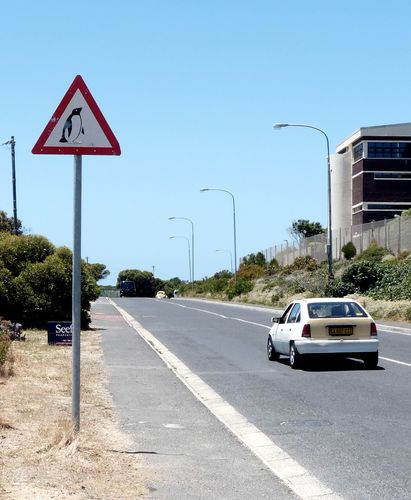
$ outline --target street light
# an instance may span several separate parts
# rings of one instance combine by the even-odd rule
[[[185,220],[191,223],[191,238],[192,242],[191,247],[191,274],[192,288],[194,288],[194,237],[194,224],[192,220],[188,218],[184,217],[177,217],[173,216],[168,218],[168,220],[177,220],[175,219]]]
[[[230,250],[220,249],[216,249],[215,252],[225,252],[229,254],[230,256],[230,264],[231,274],[233,271],[233,267],[232,256],[232,252]]]
[[[234,274],[235,286],[237,283],[237,254],[236,231],[236,221],[235,206],[235,202],[234,195],[229,191],[224,189],[214,188],[203,188],[199,190],[201,191],[199,192],[213,191],[218,191],[226,193],[231,196],[232,200],[233,210],[233,224],[234,246]]]
[[[191,282],[191,264],[190,247],[190,243],[188,238],[184,236],[171,236],[168,238],[172,239],[179,238],[185,239],[187,241],[188,249],[188,253],[189,271],[189,278]]]
[[[279,129],[287,127],[300,127],[313,129],[318,131],[323,134],[326,140],[327,150],[327,181],[328,203],[328,217],[327,240],[327,249],[328,267],[328,271],[329,279],[333,279],[332,262],[332,245],[331,212],[331,180],[330,159],[329,140],[327,134],[321,129],[311,125],[303,124],[297,124],[277,123],[273,125],[273,129]]]
[[[18,225],[17,210],[16,187],[16,180],[15,157],[15,146],[16,142],[13,135],[12,138],[1,145],[11,145],[11,152],[12,174],[12,178],[13,200],[13,209],[14,229],[14,234],[18,235]]]

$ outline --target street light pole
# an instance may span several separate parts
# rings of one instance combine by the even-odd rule
[[[15,145],[16,143],[13,135],[10,140],[1,145],[10,145],[11,147],[12,174],[12,179],[13,201],[13,207],[14,229],[14,234],[18,235],[18,228],[17,209],[16,186],[16,179],[15,156]]]
[[[189,280],[191,281],[192,276],[191,275],[191,263],[190,246],[190,242],[188,238],[184,236],[171,236],[168,238],[172,239],[179,238],[185,239],[187,241],[188,249],[188,253],[189,271]]]
[[[199,190],[201,191],[199,192],[214,191],[218,191],[226,193],[230,195],[232,199],[233,213],[233,226],[234,246],[234,274],[235,286],[237,283],[237,254],[236,231],[236,219],[235,202],[234,195],[229,191],[224,189],[214,188],[204,188]]]
[[[327,183],[328,205],[328,217],[327,240],[327,249],[328,269],[328,273],[329,279],[333,279],[332,260],[333,256],[332,251],[332,231],[331,224],[332,220],[331,215],[332,215],[331,192],[331,180],[330,157],[329,140],[327,134],[321,129],[311,125],[303,124],[297,124],[277,123],[273,125],[273,129],[278,129],[288,127],[300,127],[313,129],[318,131],[323,134],[326,140],[327,152]]]
[[[173,216],[168,218],[170,220],[177,220],[175,219],[185,220],[191,223],[191,242],[192,240],[191,247],[191,273],[192,289],[194,289],[194,279],[195,281],[194,274],[194,224],[192,220],[188,218],[184,217],[177,217]]]

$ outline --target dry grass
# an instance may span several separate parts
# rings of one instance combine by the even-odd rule
[[[13,368],[4,372],[0,379],[0,498],[9,500],[38,499],[134,499],[146,496],[147,492],[136,455],[121,452],[134,450],[135,446],[129,437],[120,431],[112,407],[112,402],[105,385],[99,331],[82,332],[81,351],[82,366],[81,375],[81,432],[75,435],[71,420],[71,348],[47,345],[47,334],[42,331],[28,331],[26,342],[14,342],[12,354]]]

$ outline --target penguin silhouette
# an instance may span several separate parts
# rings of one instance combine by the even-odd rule
[[[74,108],[71,113],[67,118],[62,131],[62,135],[59,141],[61,143],[73,143],[79,138],[80,134],[84,134],[84,129],[82,125],[82,120],[81,115],[82,107],[78,108]]]

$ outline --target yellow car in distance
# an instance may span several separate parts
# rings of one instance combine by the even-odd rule
[[[156,298],[159,299],[166,299],[168,298],[166,293],[163,291],[158,291],[156,294]]]
[[[376,368],[378,364],[378,353],[379,343],[376,325],[373,319],[365,309],[355,300],[339,298],[313,298],[296,300],[289,304],[281,316],[272,318],[273,324],[269,332],[267,343],[267,356],[270,361],[278,360],[281,354],[289,357],[291,368],[299,368],[307,355],[337,355],[349,358],[357,358],[363,360],[366,368]]]

